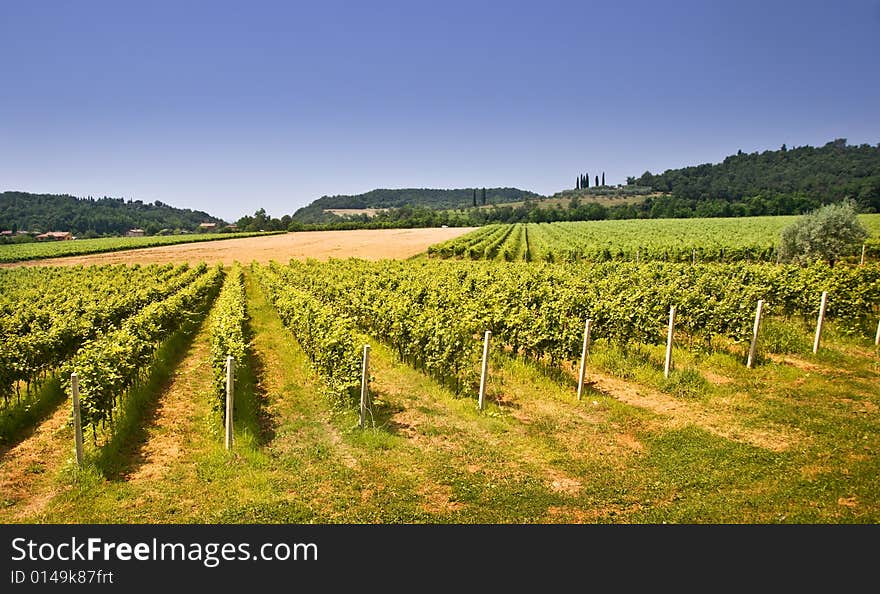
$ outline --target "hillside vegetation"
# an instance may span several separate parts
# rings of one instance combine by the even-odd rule
[[[646,172],[637,178],[628,178],[629,184],[670,194],[668,198],[652,201],[651,217],[710,216],[729,216],[740,211],[752,215],[801,213],[827,203],[852,197],[865,212],[880,212],[880,145],[848,145],[845,139],[837,139],[819,147],[806,146],[789,149],[784,145],[778,150],[748,153],[740,151],[717,164],[705,164],[666,171],[661,174]]]
[[[445,189],[410,188],[406,189],[376,189],[363,194],[324,196],[297,210],[293,216],[294,221],[301,223],[327,222],[341,219],[341,217],[325,211],[333,209],[388,209],[406,207],[434,209],[456,209],[473,207],[475,195],[477,205],[488,204],[499,204],[540,198],[541,196],[533,192],[516,188],[479,188]],[[485,203],[482,199],[485,190]]]
[[[779,150],[748,153],[739,152],[716,164],[709,163],[653,174],[647,171],[639,177],[628,177],[626,185],[602,185],[562,190],[548,197],[513,188],[487,188],[484,203],[481,189],[438,190],[432,189],[378,190],[355,196],[325,196],[298,210],[290,219],[289,230],[449,226],[480,226],[495,223],[519,223],[635,219],[734,217],[802,214],[826,204],[852,198],[865,213],[880,212],[880,145],[848,145],[845,139],[836,139],[820,147],[804,146],[790,149],[784,145]],[[328,211],[336,209],[350,209],[343,217]]]
[[[164,229],[175,230],[196,230],[201,223],[208,222],[223,224],[222,220],[205,212],[172,207],[159,201],[145,203],[139,200],[127,200],[120,198],[79,198],[71,195],[41,194],[14,191],[0,192],[0,230],[51,231],[67,231],[80,236],[121,235],[133,228],[143,229],[149,236]]]

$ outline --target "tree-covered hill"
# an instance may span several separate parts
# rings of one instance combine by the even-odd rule
[[[80,198],[68,195],[42,194],[9,191],[0,193],[0,230],[49,231],[69,231],[79,236],[121,235],[133,228],[143,229],[147,234],[154,234],[163,229],[197,230],[199,224],[206,222],[224,224],[222,220],[201,211],[176,208],[158,201],[152,203],[112,198]]]
[[[385,209],[407,207],[432,209],[436,210],[465,208],[484,204],[499,204],[540,198],[541,196],[533,192],[514,188],[481,188],[447,189],[409,188],[405,189],[376,189],[363,194],[324,196],[297,210],[293,216],[294,220],[302,223],[325,222],[340,218],[327,211],[334,209]]]
[[[730,209],[748,211],[741,214],[789,214],[803,212],[821,205],[850,198],[856,201],[863,211],[880,213],[880,145],[848,145],[846,139],[837,139],[819,147],[805,146],[788,149],[784,144],[779,150],[748,153],[739,152],[726,158],[721,163],[700,165],[668,170],[659,175],[646,172],[637,178],[628,178],[628,184],[649,187],[656,191],[671,194],[671,199],[656,201],[655,205],[662,211],[651,216],[731,216]],[[695,213],[696,214],[682,214],[678,211]]]

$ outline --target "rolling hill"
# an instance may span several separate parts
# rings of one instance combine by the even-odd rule
[[[482,205],[482,188],[446,189],[408,188],[405,189],[376,189],[359,195],[344,195],[324,196],[297,210],[292,216],[293,220],[302,223],[310,223],[327,222],[344,218],[332,212],[336,210],[349,211],[370,211],[406,207],[440,210],[465,208],[473,206],[475,192],[478,205]],[[486,204],[501,204],[541,198],[540,194],[516,188],[485,188]]]
[[[0,192],[0,229],[8,229],[45,232],[50,231],[67,231],[80,236],[122,235],[131,228],[141,228],[150,236],[163,229],[195,231],[201,223],[214,223],[221,225],[224,221],[205,212],[176,208],[158,201],[151,203],[113,198],[79,198],[71,195],[41,194],[14,191]]]
[[[733,205],[745,205],[754,214],[794,214],[826,203],[848,198],[855,200],[866,212],[880,212],[880,145],[848,145],[846,139],[836,139],[820,147],[805,146],[788,149],[785,144],[778,150],[748,153],[740,151],[715,164],[710,163],[670,170],[657,174],[646,172],[637,178],[628,178],[628,184],[650,188],[654,191],[670,195],[674,199],[663,202],[665,211],[651,216],[678,216],[678,211],[702,211],[689,216],[728,216],[732,213],[717,212]]]

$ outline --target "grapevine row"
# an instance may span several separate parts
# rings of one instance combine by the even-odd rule
[[[118,325],[149,303],[165,298],[190,283],[204,272],[204,266],[192,269],[185,265],[174,268],[164,267],[146,267],[129,271],[115,268],[101,271],[89,271],[92,283],[84,282],[84,286],[72,285],[67,288],[43,284],[39,285],[40,291],[62,295],[51,300],[29,299],[27,291],[19,295],[16,310],[0,319],[4,347],[0,352],[0,391],[7,402],[13,388],[21,381],[29,385],[41,376],[58,367],[72,356],[84,342],[92,338],[99,332]]]
[[[261,286],[287,329],[291,332],[309,358],[313,366],[325,380],[331,395],[342,401],[353,399],[360,385],[360,348],[355,327],[352,321],[295,284],[288,282],[284,269],[276,264],[261,266],[255,263],[253,269]]]
[[[211,314],[210,325],[211,346],[210,351],[214,382],[214,410],[224,410],[227,357],[232,356],[235,368],[245,364],[248,344],[247,335],[247,314],[243,272],[239,264],[235,263],[228,273]]]
[[[188,285],[164,300],[151,303],[123,323],[120,328],[111,330],[84,345],[72,360],[65,365],[64,381],[69,392],[69,376],[74,371],[79,379],[82,427],[91,426],[94,434],[98,427],[112,421],[119,397],[132,387],[142,373],[148,368],[159,345],[172,333],[201,315],[219,289],[224,275],[221,266],[207,268],[202,264],[200,276]]]
[[[677,305],[679,331],[710,342],[717,336],[743,344],[750,336],[757,301],[764,298],[769,314],[815,316],[822,290],[830,293],[827,316],[837,318],[839,328],[845,332],[859,332],[867,318],[875,319],[880,298],[880,266],[835,268],[819,265],[806,268],[750,264],[708,265],[693,266],[661,263],[633,264],[556,265],[437,262],[369,262],[352,260],[275,265],[277,285],[296,292],[303,299],[318,298],[324,306],[354,320],[361,329],[394,346],[401,359],[461,388],[473,385],[482,331],[491,330],[496,342],[512,352],[554,364],[579,358],[584,319],[593,319],[593,337],[623,344],[638,342],[659,344],[665,339],[664,328],[670,305]]]
[[[797,217],[750,217],[750,218],[619,220],[541,223],[518,223],[506,225],[487,225],[465,235],[429,247],[428,254],[433,257],[561,262],[589,261],[593,262],[616,261],[718,262],[757,261],[775,262],[778,256],[777,246],[782,228]],[[880,232],[880,215],[870,214],[859,217],[874,236],[866,244],[866,256],[873,259],[880,255],[877,236]]]

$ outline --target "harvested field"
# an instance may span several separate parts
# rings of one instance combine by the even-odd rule
[[[295,232],[279,235],[226,240],[222,241],[173,245],[116,252],[48,259],[10,264],[4,266],[51,266],[84,264],[139,263],[143,264],[154,263],[203,262],[230,265],[233,261],[266,263],[271,260],[285,262],[291,259],[319,259],[357,257],[371,260],[388,259],[404,259],[425,251],[429,245],[457,237],[474,229],[470,227],[442,228],[359,230]]]

